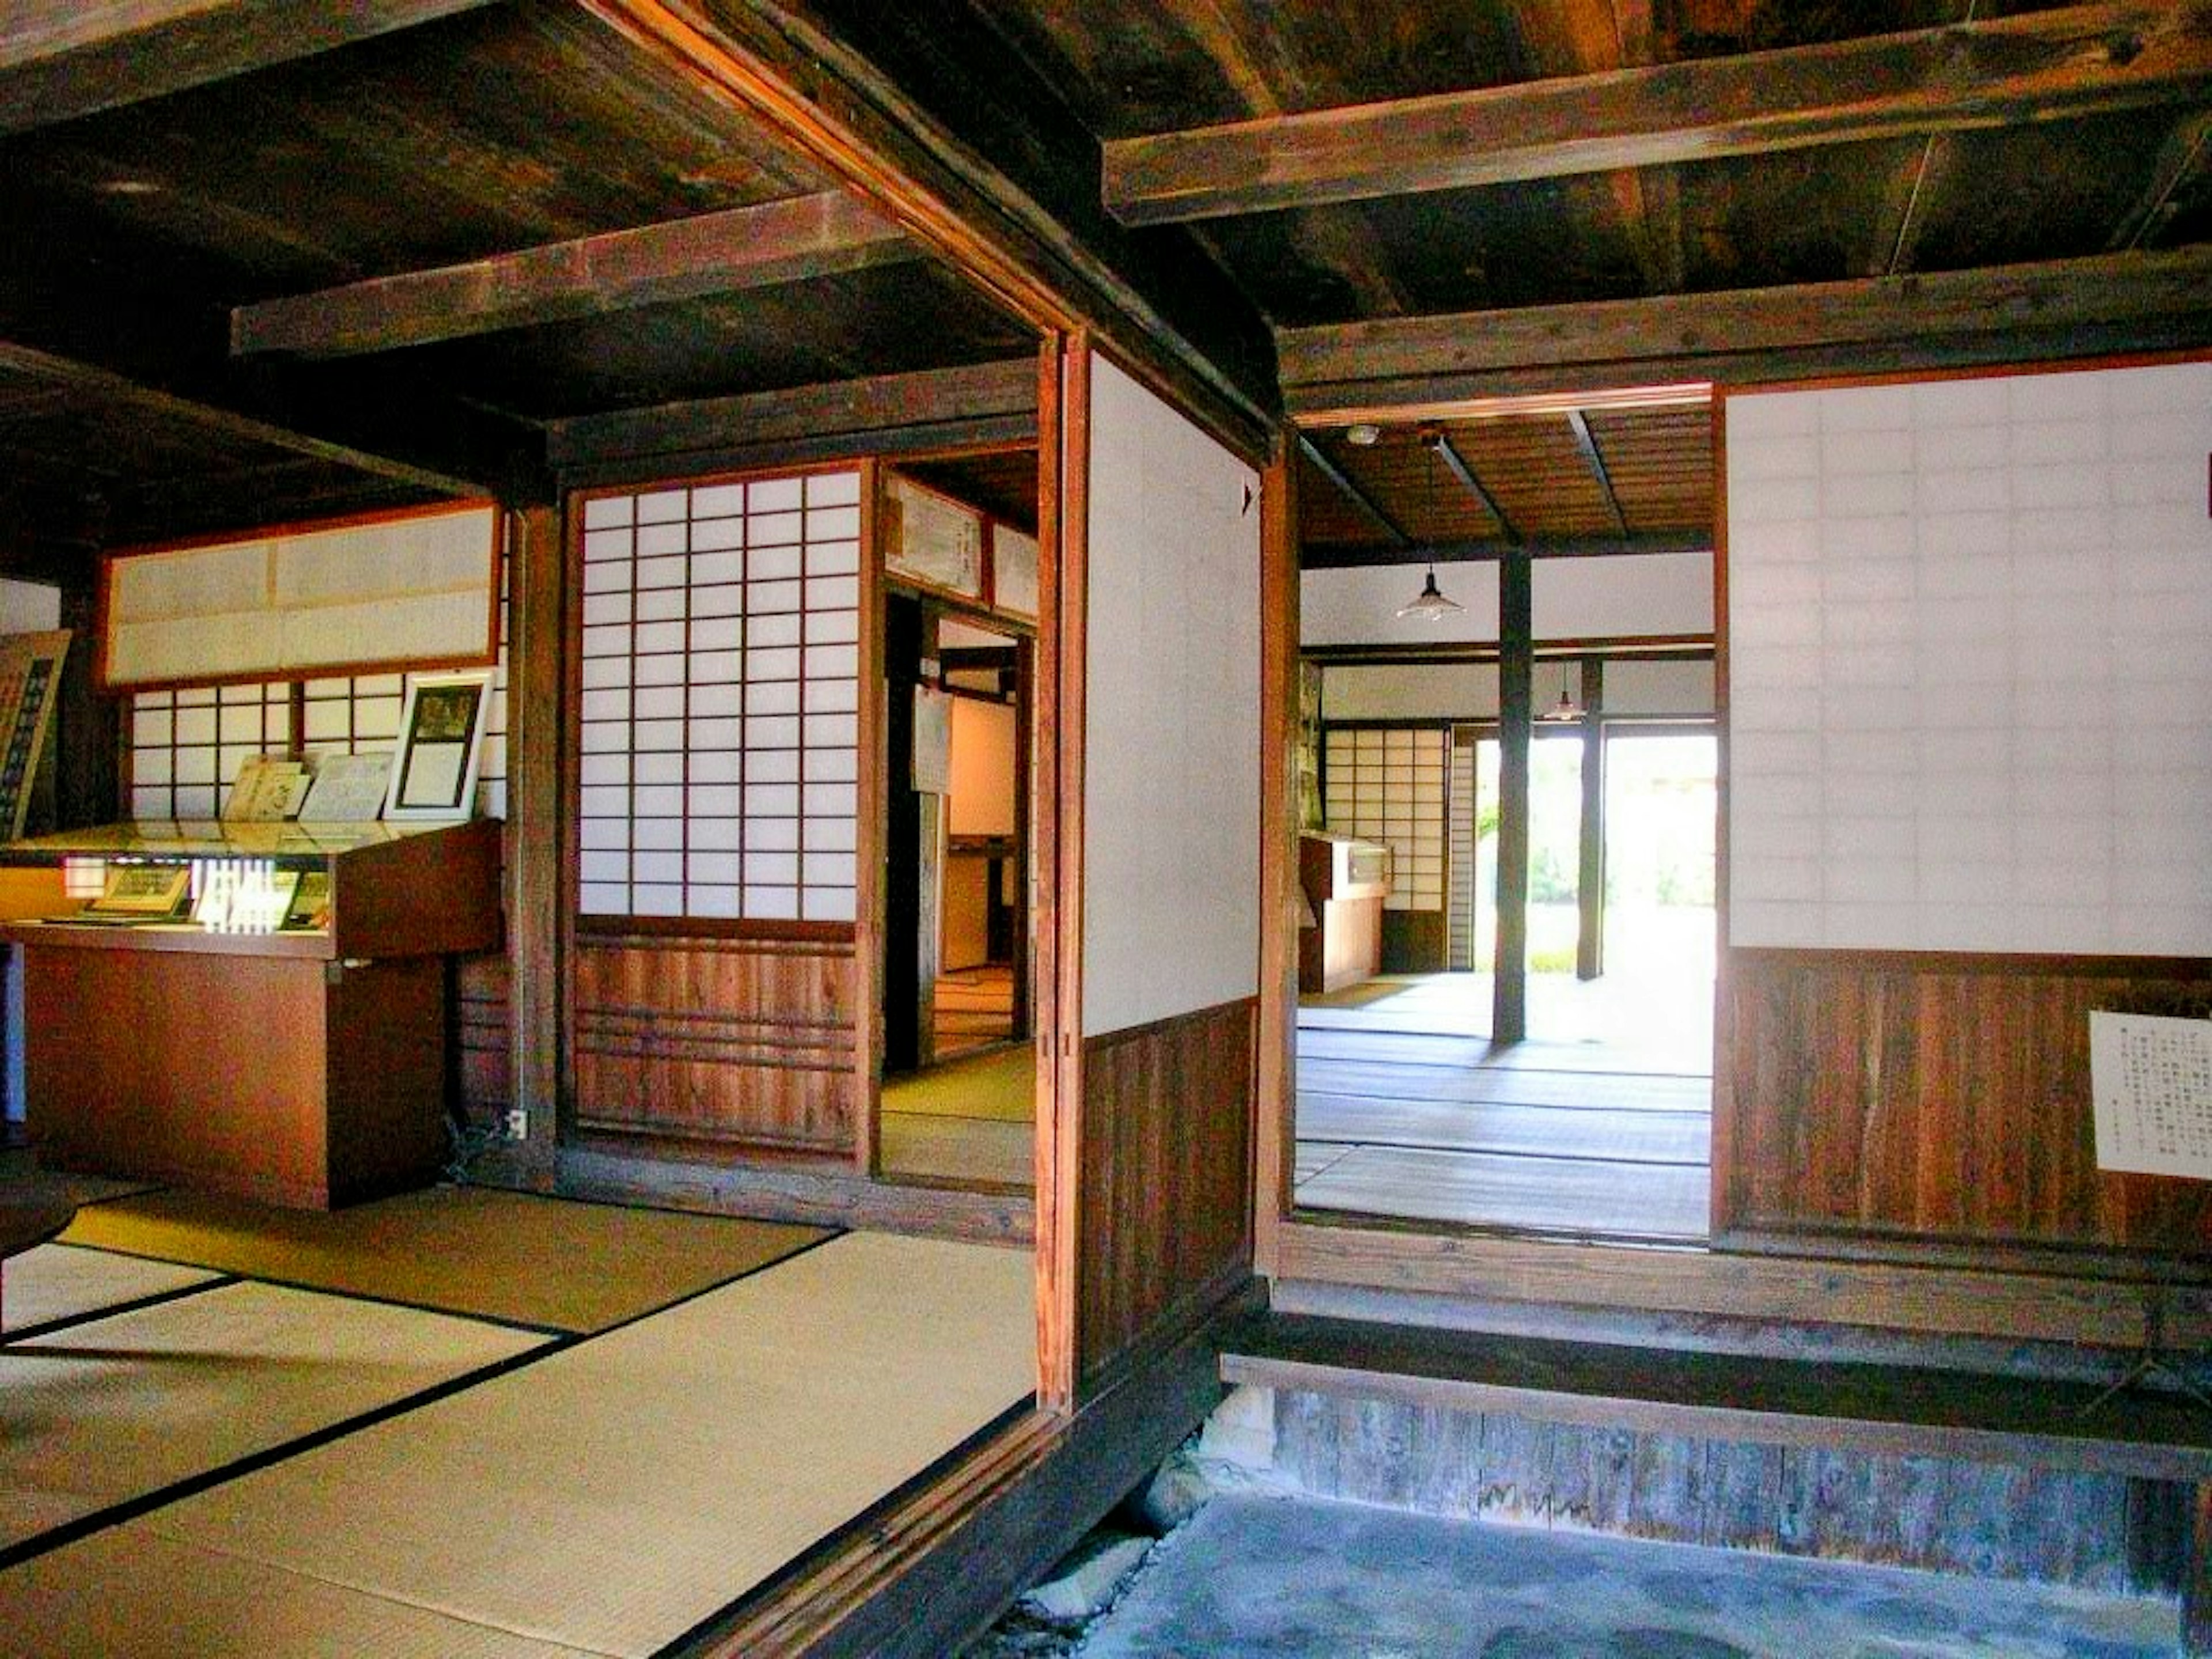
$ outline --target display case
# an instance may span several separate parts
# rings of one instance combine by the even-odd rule
[[[1299,990],[1310,994],[1346,988],[1373,975],[1381,967],[1383,907],[1389,890],[1391,855],[1388,847],[1337,835],[1308,832],[1300,840],[1300,878],[1307,908],[1299,934]]]
[[[420,1183],[434,1176],[447,1154],[447,957],[495,949],[500,942],[498,822],[455,823],[134,823],[53,836],[0,846],[0,936],[22,951],[26,1026],[25,1085],[27,1127],[43,1164],[58,1170],[161,1181],[296,1206],[323,1208]],[[105,872],[182,869],[193,891],[241,863],[294,875],[315,896],[289,927],[277,919],[252,931],[171,918],[90,921]]]

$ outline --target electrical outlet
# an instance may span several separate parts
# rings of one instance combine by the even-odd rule
[[[507,1139],[514,1141],[526,1140],[528,1134],[528,1111],[522,1108],[511,1108],[505,1114],[505,1132]]]

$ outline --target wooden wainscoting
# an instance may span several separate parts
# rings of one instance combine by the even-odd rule
[[[1249,1277],[1252,1255],[1250,1170],[1256,1000],[1249,998],[1085,1040],[1084,1044],[1078,1330],[1080,1371],[1087,1384],[1105,1377],[1115,1361],[1158,1334],[1200,1317]]]
[[[503,952],[459,958],[453,963],[450,1002],[452,1051],[455,1055],[457,1095],[468,1123],[483,1126],[499,1125],[514,1098],[511,1012],[509,1001],[510,963]]]
[[[2094,1010],[2204,1017],[2212,1011],[2212,963],[2201,961],[1735,949],[1727,955],[1722,1036],[1725,1079],[1717,1091],[1716,1233],[1730,1244],[1809,1239],[1823,1249],[1925,1248],[1935,1242],[2017,1255],[2041,1249],[2179,1253],[2212,1250],[2212,1188],[2197,1182],[2100,1173],[2096,1165],[2087,1015]]]
[[[853,942],[670,936],[582,935],[574,942],[573,1054],[575,1122],[579,1128],[717,1143],[769,1153],[851,1160],[854,1154],[859,1088],[856,1058],[859,967]]]

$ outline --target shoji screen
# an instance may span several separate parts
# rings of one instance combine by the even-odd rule
[[[1445,884],[1446,731],[1442,728],[1374,728],[1330,726],[1325,730],[1323,779],[1326,825],[1330,830],[1389,846],[1393,874],[1386,908],[1435,912],[1443,907]]]
[[[2197,955],[2212,946],[2212,524],[2206,513],[2206,453],[2212,449],[2212,364],[2185,364],[1734,396],[1726,398],[1729,661],[1730,938],[1735,945]]]
[[[861,474],[844,470],[594,497],[583,503],[579,910],[586,916],[848,923],[855,920]]]

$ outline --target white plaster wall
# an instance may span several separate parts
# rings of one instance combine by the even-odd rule
[[[1705,635],[1713,631],[1713,563],[1710,553],[1687,553],[1538,560],[1533,572],[1533,620],[1538,641],[1620,637]],[[1499,637],[1498,566],[1492,562],[1442,564],[1436,572],[1439,588],[1464,609],[1435,623],[1395,615],[1420,589],[1425,568],[1402,565],[1306,571],[1301,578],[1301,642],[1306,646],[1383,643],[1494,642]]]
[[[1498,715],[1498,672],[1494,663],[1329,665],[1323,671],[1322,716],[1328,722],[1366,720],[1489,720]],[[1604,704],[1609,713],[1623,715],[1709,716],[1714,708],[1715,674],[1711,663],[1620,661],[1605,665]],[[1539,711],[1557,698],[1560,666],[1547,660],[1535,670]]]
[[[2212,364],[2194,364],[1764,394],[1726,400],[1730,616],[1730,935],[1736,945],[2193,955],[2212,951],[2212,529],[2207,515],[2206,456],[2212,448]]]
[[[1103,359],[1095,359],[1091,401],[1085,789],[1083,1032],[1097,1035],[1250,996],[1257,991],[1260,796],[1260,520],[1258,477],[1184,418]]]
[[[59,588],[50,585],[11,580],[0,580],[0,635],[52,630],[59,627],[60,603]]]

